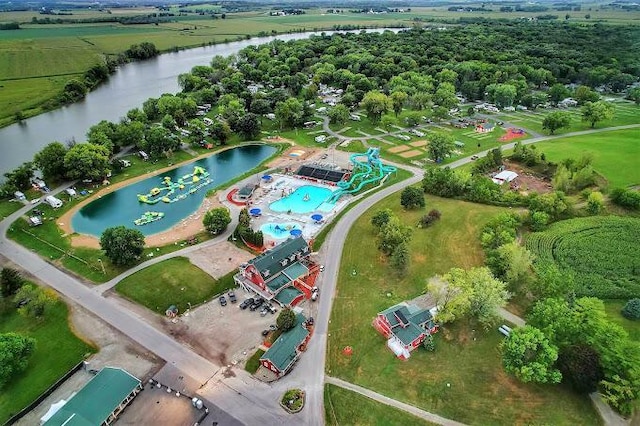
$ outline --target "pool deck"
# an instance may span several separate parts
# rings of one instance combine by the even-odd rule
[[[258,231],[263,224],[271,223],[275,224],[296,223],[302,228],[302,236],[307,240],[314,239],[326,223],[331,221],[340,210],[349,203],[351,196],[344,196],[338,201],[330,212],[320,211],[313,211],[301,214],[272,211],[269,207],[270,204],[281,199],[283,192],[288,194],[305,185],[312,185],[336,191],[337,187],[301,179],[292,176],[279,174],[273,174],[270,182],[261,181],[260,186],[255,191],[251,199],[248,208],[261,208],[262,215],[251,219],[252,228]],[[277,238],[265,232],[264,237],[266,247],[270,247],[286,239],[288,235]],[[315,212],[324,215],[321,224],[310,218]]]

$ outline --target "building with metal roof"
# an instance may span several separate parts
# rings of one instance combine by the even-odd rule
[[[310,328],[304,315],[297,313],[295,324],[293,328],[282,333],[272,345],[260,358],[260,364],[264,368],[257,376],[266,381],[276,380],[285,375],[290,371],[301,353],[305,350],[307,343],[311,335]]]
[[[109,425],[115,422],[118,416],[143,388],[139,379],[120,368],[105,367],[94,376],[85,386],[62,405],[55,407],[54,412],[49,412],[41,420],[45,426],[94,426]]]
[[[305,298],[309,298],[320,266],[310,260],[311,249],[305,239],[301,237],[296,237],[288,239],[271,249],[266,251],[248,262],[240,266],[239,273],[234,276],[236,283],[246,290],[254,292],[267,300],[275,300],[284,306],[294,306]]]
[[[433,316],[430,309],[421,309],[413,305],[404,302],[393,306],[379,313],[373,323],[374,328],[387,338],[387,345],[396,355],[399,359],[406,359],[410,357],[410,352],[416,348],[431,334],[437,332],[437,327],[433,320]]]

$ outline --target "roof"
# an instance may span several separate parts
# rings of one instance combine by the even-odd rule
[[[277,294],[275,298],[276,300],[286,306],[291,304],[294,299],[303,293],[297,288],[290,287],[284,289]]]
[[[273,277],[277,275],[282,271],[286,269],[300,257],[305,257],[310,254],[310,250],[306,241],[300,236],[295,238],[291,238],[278,245],[272,249],[266,251],[248,262],[249,264],[253,264],[265,280],[269,280]]]
[[[247,197],[251,195],[255,189],[255,186],[250,184],[243,186],[238,192],[238,195]]]
[[[428,309],[420,309],[417,307],[404,302],[393,306],[381,312],[380,315],[384,315],[389,322],[393,335],[399,339],[403,344],[408,345],[412,343],[415,339],[425,332],[424,325],[432,321],[433,317]]]
[[[77,393],[68,400],[50,419],[45,422],[45,426],[100,426],[118,406],[141,382],[127,372],[119,368],[105,367],[95,376]]]
[[[284,286],[288,284],[298,278],[307,274],[309,270],[306,266],[303,265],[299,262],[295,262],[289,266],[280,273],[271,279],[266,281],[266,285],[275,292]]]
[[[510,182],[514,180],[514,179],[518,177],[518,174],[512,171],[506,170],[503,171],[495,175],[492,179],[493,182],[497,184],[501,184],[505,182]]]
[[[282,333],[269,349],[262,356],[259,360],[268,360],[279,370],[284,372],[297,357],[297,347],[308,337],[309,331],[302,325],[307,319],[301,314],[297,314],[295,326],[292,329]]]

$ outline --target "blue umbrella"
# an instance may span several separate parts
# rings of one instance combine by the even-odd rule
[[[314,214],[311,216],[312,220],[317,221],[321,221],[323,218],[324,217],[320,214]]]
[[[290,232],[291,235],[296,237],[302,235],[302,230],[298,229],[292,229]]]
[[[251,215],[256,216],[260,215],[261,213],[261,209],[259,208],[252,208],[249,212]]]
[[[263,174],[262,179],[267,180],[271,180],[272,178],[272,176],[270,175],[264,175]]]

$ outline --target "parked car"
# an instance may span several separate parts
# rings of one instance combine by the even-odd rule
[[[237,302],[237,298],[234,293],[233,291],[229,291],[228,294],[227,294],[231,303],[235,303]]]
[[[267,336],[270,332],[270,330],[266,329],[261,332],[262,336]]]
[[[471,160],[477,160],[479,157],[477,155],[473,155],[472,157],[471,155]]]
[[[268,303],[267,308],[271,314],[275,314],[278,311],[273,305],[269,304]]]
[[[260,298],[259,298],[253,302],[254,303],[249,307],[250,311],[254,311],[258,309],[264,303],[264,299]]]
[[[264,306],[260,312],[260,316],[263,317],[267,315],[268,312],[269,314],[269,310],[267,306]]]
[[[270,332],[271,331],[273,331],[277,330],[277,326],[275,324],[271,324],[269,327]]]
[[[219,301],[221,306],[225,306],[227,305],[227,301],[224,295],[223,295],[219,297]]]
[[[253,304],[255,300],[253,298],[249,298],[245,300],[239,305],[239,308],[243,310],[252,305]]]

